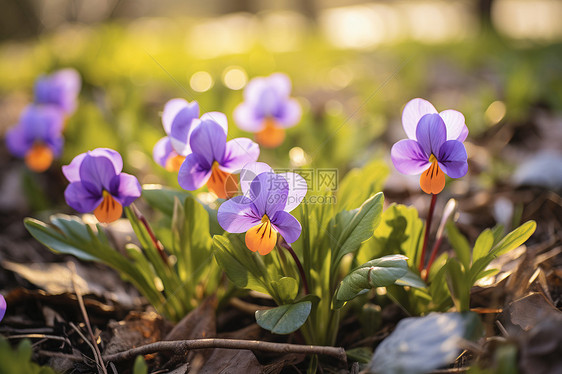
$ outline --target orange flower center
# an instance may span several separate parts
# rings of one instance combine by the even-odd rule
[[[255,138],[257,142],[265,147],[272,148],[279,146],[284,141],[285,137],[285,130],[282,128],[277,126],[275,119],[269,117],[264,120],[265,127],[260,131],[255,134]]]
[[[178,172],[181,166],[185,159],[185,157],[177,154],[171,156],[166,160],[165,169],[170,172]]]
[[[207,183],[207,187],[210,191],[214,193],[220,198],[224,199],[232,197],[238,192],[238,184],[237,180],[238,178],[236,175],[225,172],[220,169],[217,161],[214,161],[212,168],[211,175]]]
[[[428,194],[436,194],[440,193],[443,189],[445,185],[445,174],[440,168],[437,161],[436,157],[432,154],[429,159],[431,163],[430,167],[425,171],[424,171],[420,177],[420,186],[423,191]]]
[[[93,213],[99,222],[106,223],[110,223],[119,219],[122,215],[123,209],[121,204],[114,199],[108,191],[104,190],[103,193],[103,199],[101,203],[95,209]]]
[[[33,171],[38,172],[42,172],[48,169],[52,163],[54,155],[51,149],[47,146],[37,141],[25,155],[25,162],[28,168]]]
[[[262,218],[261,223],[249,229],[246,233],[245,238],[245,242],[248,248],[253,252],[257,252],[261,255],[265,255],[272,251],[276,244],[277,240],[277,231],[273,228],[271,223],[266,214]]]

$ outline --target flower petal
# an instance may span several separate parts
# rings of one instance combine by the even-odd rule
[[[432,154],[436,156],[439,154],[439,149],[446,140],[447,136],[445,123],[441,117],[437,114],[426,114],[421,119],[416,130],[416,137],[418,142],[428,157]]]
[[[420,177],[420,186],[423,191],[428,194],[436,194],[440,193],[443,189],[445,185],[446,178],[444,172],[440,168],[439,164],[435,160],[427,170],[422,173]]]
[[[217,217],[220,226],[226,231],[232,233],[240,233],[248,231],[252,227],[260,223],[261,219],[252,208],[253,205],[250,199],[243,196],[237,196],[222,203],[218,210]]]
[[[270,172],[264,172],[255,177],[250,186],[250,192],[249,197],[253,202],[259,217],[266,215],[271,218],[276,212],[285,208],[287,200],[289,189],[287,181],[283,176]]]
[[[440,166],[447,175],[452,178],[459,178],[464,176],[468,172],[467,153],[465,147],[460,141],[454,140],[448,140],[443,144],[437,157]]]
[[[199,108],[198,103],[194,101],[190,103],[184,99],[180,98],[175,98],[170,100],[165,104],[164,109],[162,115],[162,123],[165,131],[167,135],[170,135],[172,130],[172,125],[175,118],[180,111],[187,109],[186,114],[190,114],[193,118],[197,118],[199,115]]]
[[[174,150],[171,144],[171,142],[168,136],[165,136],[158,141],[155,145],[153,149],[153,158],[155,162],[164,168],[166,167],[166,163],[168,159],[172,154]]]
[[[103,200],[102,194],[93,194],[90,190],[86,188],[84,184],[80,182],[71,182],[67,187],[64,193],[65,199],[68,205],[77,211],[81,213],[85,213],[93,211]]]
[[[202,115],[200,119],[201,121],[205,121],[209,120],[214,122],[221,126],[226,134],[228,134],[228,121],[226,115],[223,113],[215,111],[211,112],[208,112]]]
[[[308,189],[306,180],[298,174],[290,172],[286,172],[277,174],[284,177],[287,181],[289,189],[287,201],[284,211],[289,212],[295,209],[304,199],[307,193]]]
[[[275,73],[266,78],[268,85],[274,89],[281,96],[285,97],[289,97],[291,90],[291,81],[289,77],[285,74],[281,73]]]
[[[66,114],[72,113],[76,108],[77,97],[81,88],[81,78],[77,71],[69,68],[60,70],[48,76],[44,76],[38,79],[35,84],[34,89],[35,103],[40,104],[55,105]]]
[[[111,186],[110,191],[111,195],[123,206],[128,206],[138,198],[142,195],[142,189],[138,180],[135,176],[125,173],[121,173],[121,174],[114,176],[111,182]]]
[[[177,113],[172,122],[170,132],[169,134],[172,146],[178,154],[184,156],[191,152],[189,144],[189,139],[194,127],[194,123],[198,118],[199,109],[197,103],[193,102],[194,105],[189,106],[182,109]]]
[[[277,232],[269,220],[268,221],[260,223],[251,228],[246,232],[245,239],[245,243],[248,248],[253,252],[257,252],[261,255],[266,255],[274,249],[277,242]]]
[[[207,182],[211,175],[211,168],[205,160],[201,163],[201,159],[199,155],[194,153],[192,153],[187,156],[178,173],[178,183],[183,189],[192,191],[201,188]]]
[[[30,138],[26,137],[24,128],[20,125],[16,125],[8,130],[6,134],[6,145],[9,151],[15,156],[20,157],[24,157],[29,149],[33,146],[33,142]]]
[[[275,115],[276,120],[279,126],[286,128],[291,127],[297,124],[300,120],[302,116],[302,111],[301,107],[299,103],[296,99],[288,99],[280,108],[280,110]]]
[[[0,296],[0,321],[2,320],[5,314],[7,308],[7,304],[4,297],[1,294]]]
[[[405,139],[395,143],[391,150],[391,159],[396,169],[401,173],[411,175],[419,174],[426,170],[430,164],[428,160],[430,158],[425,153],[421,146],[417,141],[409,139]]]
[[[244,196],[249,197],[250,195],[250,186],[255,177],[260,174],[264,172],[273,172],[273,170],[268,164],[261,162],[252,162],[243,166],[239,176],[239,182],[242,193]]]
[[[80,180],[92,193],[101,194],[103,190],[110,190],[112,179],[116,174],[114,166],[109,158],[102,156],[97,156],[93,155],[89,152],[83,159],[79,169]]]
[[[198,162],[206,169],[210,169],[214,161],[219,161],[223,159],[226,147],[226,134],[220,125],[213,121],[209,120],[201,121],[201,124],[195,128],[190,138],[190,144],[192,151],[199,156]]]
[[[302,229],[300,222],[293,216],[289,213],[285,211],[277,211],[273,217],[272,217],[271,221],[274,226],[279,232],[284,239],[289,243],[295,242],[299,237],[301,233]]]
[[[233,114],[235,122],[239,128],[245,131],[252,132],[257,132],[261,130],[265,126],[263,117],[257,116],[256,112],[251,104],[245,102],[238,105],[235,109]]]
[[[439,113],[444,122],[446,126],[447,132],[447,140],[457,140],[463,142],[466,138],[468,134],[468,129],[465,123],[465,118],[463,114],[455,110],[446,110]]]
[[[437,114],[438,112],[430,102],[426,100],[420,98],[416,98],[408,102],[404,108],[402,115],[402,123],[404,130],[407,135],[409,139],[416,140],[416,129],[421,118],[426,114],[434,113]]]
[[[226,142],[226,148],[223,159],[219,161],[219,165],[222,170],[230,173],[239,172],[246,164],[257,161],[260,151],[258,144],[247,138],[237,138]]]

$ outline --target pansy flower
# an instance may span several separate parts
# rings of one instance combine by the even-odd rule
[[[165,105],[162,117],[162,122],[166,135],[157,142],[153,149],[153,158],[159,165],[165,168],[169,171],[178,171],[186,156],[190,153],[189,136],[192,130],[192,122],[199,117],[199,107],[198,103],[194,101],[190,103],[180,98],[176,98],[168,101]]]
[[[5,314],[7,308],[7,304],[5,299],[1,294],[0,296],[0,321],[2,320]]]
[[[420,184],[423,191],[429,194],[438,194],[443,190],[445,183],[445,174],[452,178],[458,178],[463,176],[468,172],[467,155],[463,142],[467,138],[468,132],[464,117],[460,112],[453,110],[448,110],[438,113],[430,102],[422,99],[413,99],[405,106],[402,117],[403,127],[409,139],[399,141],[392,147],[391,156],[394,165],[400,173],[413,175],[421,173]]]
[[[6,138],[6,143],[9,150],[14,156],[24,158],[25,162],[29,169],[38,172],[46,171],[52,163],[53,159],[60,155],[64,141],[62,134],[63,121],[64,121],[62,112],[53,106],[45,105],[29,105],[21,115],[19,123],[7,131]]]
[[[141,187],[136,177],[122,172],[123,162],[119,152],[106,148],[98,148],[76,156],[69,165],[63,166],[62,171],[70,183],[64,193],[67,204],[80,213],[93,212],[99,222],[110,223],[121,217],[124,206],[128,206],[141,195]]]
[[[237,106],[234,112],[235,121],[242,130],[256,133],[255,137],[257,142],[266,147],[275,147],[281,144],[285,137],[285,128],[291,127],[297,124],[301,117],[301,108],[297,100],[290,98],[291,84],[289,77],[281,73],[277,73],[267,77],[258,77],[251,80],[244,90],[244,102]]]
[[[53,105],[59,108],[66,115],[70,115],[75,111],[77,104],[77,98],[81,88],[81,79],[79,74],[75,69],[67,68],[55,72],[49,75],[43,76],[37,79],[34,88],[34,100],[36,104],[44,104]]]
[[[265,163],[252,163],[244,167],[240,174],[240,184],[243,195],[235,197],[223,203],[218,210],[218,222],[225,231],[232,233],[245,233],[245,244],[252,251],[264,255],[268,254],[275,247],[279,233],[287,243],[292,243],[298,239],[302,229],[298,220],[289,213],[300,204],[307,192],[307,183],[300,175],[291,172],[277,174]]]
[[[232,174],[241,170],[243,166],[250,162],[255,162],[259,156],[260,151],[258,145],[249,139],[245,138],[237,138],[227,142],[227,125],[225,121],[217,120],[215,113],[208,113],[208,116],[203,116],[192,131],[189,140],[191,151],[181,166],[178,175],[178,181],[181,187],[187,190],[196,190],[206,184],[208,189],[221,198],[231,197],[237,190],[237,182]]]

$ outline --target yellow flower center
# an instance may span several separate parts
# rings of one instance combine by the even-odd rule
[[[270,117],[264,118],[264,128],[256,133],[255,137],[257,142],[265,147],[272,148],[279,146],[283,142],[285,138],[285,130],[277,125],[276,120]]]
[[[261,223],[249,229],[246,233],[245,238],[245,242],[248,248],[253,252],[257,252],[261,255],[266,255],[274,248],[277,242],[277,231],[273,227],[267,215],[264,215],[261,220]]]
[[[440,193],[443,189],[445,185],[445,176],[444,172],[440,168],[438,162],[435,156],[432,153],[429,158],[430,166],[426,171],[424,171],[420,177],[420,186],[425,193],[430,194],[436,194]]]
[[[237,175],[232,174],[225,172],[220,169],[217,161],[214,161],[212,167],[211,175],[207,183],[207,187],[210,191],[214,193],[220,198],[224,199],[232,197],[237,193],[238,189]]]
[[[122,206],[108,191],[104,190],[103,193],[103,199],[101,203],[95,209],[93,213],[99,222],[106,223],[110,223],[119,219],[122,215],[123,210]]]
[[[38,172],[42,172],[48,169],[52,163],[54,155],[50,148],[44,144],[37,141],[25,155],[25,162],[28,168],[33,171]]]

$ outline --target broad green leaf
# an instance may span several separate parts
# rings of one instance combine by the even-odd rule
[[[479,259],[486,256],[492,247],[494,243],[494,238],[492,230],[486,229],[479,235],[476,241],[473,249],[472,258],[472,262],[473,264]]]
[[[450,258],[447,263],[446,268],[446,274],[447,284],[452,298],[456,308],[460,312],[468,311],[469,307],[470,289],[472,285],[466,277],[460,262],[455,258]]]
[[[494,246],[502,239],[504,232],[505,228],[502,224],[498,224],[492,228],[492,233],[494,238],[493,245]]]
[[[408,269],[406,274],[400,278],[395,281],[395,284],[402,286],[407,286],[415,288],[426,288],[427,284],[423,281],[419,275],[415,273],[410,269]]]
[[[146,184],[142,186],[143,191],[142,196],[143,198],[149,205],[165,214],[167,216],[172,217],[174,208],[174,199],[179,199],[182,204],[188,196],[192,195],[188,192],[183,190],[179,190],[154,184]]]
[[[331,221],[329,230],[332,240],[332,248],[335,255],[331,266],[336,267],[344,255],[355,251],[360,247],[361,243],[371,238],[381,219],[384,197],[381,191],[363,203],[360,208],[350,211],[343,211],[337,214]]]
[[[408,273],[408,268],[405,256],[399,255],[392,255],[372,260],[362,265],[355,269],[348,275],[344,278],[337,288],[333,299],[340,301],[348,301],[354,298],[366,290],[376,287],[384,287],[393,284]],[[342,304],[335,302],[333,307],[337,308]]]
[[[284,277],[276,281],[272,281],[271,286],[277,293],[280,299],[284,303],[292,303],[296,297],[298,293],[299,287],[297,280],[291,277]]]
[[[134,362],[133,370],[133,374],[147,374],[148,372],[148,367],[143,357],[144,356],[137,356]]]
[[[259,310],[255,312],[256,321],[259,326],[276,334],[289,334],[299,329],[306,321],[311,311],[312,306],[312,302],[308,301],[304,301],[293,304],[284,305],[268,310]]]
[[[536,222],[531,220],[525,223],[505,236],[499,243],[494,246],[490,252],[494,256],[498,256],[502,254],[506,253],[518,247],[524,243],[534,232],[536,228]]]
[[[461,351],[461,342],[465,339],[471,339],[475,329],[479,329],[479,320],[475,313],[432,313],[424,317],[412,317],[401,320],[391,335],[382,341],[377,348],[367,370],[374,373],[397,373],[419,374],[432,372],[436,369],[452,363]]]
[[[448,239],[452,246],[458,259],[463,266],[465,270],[468,270],[470,266],[471,252],[470,244],[466,238],[456,227],[454,222],[451,221],[446,224],[446,228],[448,236]]]
[[[371,196],[382,190],[383,187],[389,173],[388,165],[384,162],[379,160],[374,160],[360,169],[354,169],[347,173],[339,185],[337,196],[337,211],[350,210],[357,208],[366,200]]]
[[[405,255],[408,259],[408,264],[412,267],[420,261],[415,258],[419,258],[421,254],[419,250],[422,243],[422,236],[424,224],[419,217],[418,212],[415,208],[396,204],[391,204],[382,214],[381,222],[377,227],[372,238],[362,244],[360,249],[357,254],[357,263],[364,263],[370,259],[398,253]]]

